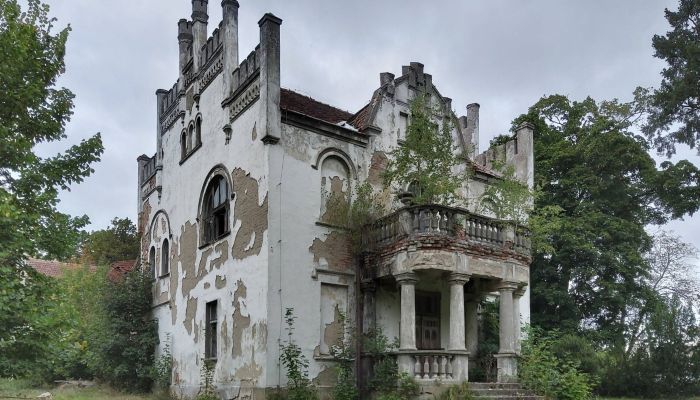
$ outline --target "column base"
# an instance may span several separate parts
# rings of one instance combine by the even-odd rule
[[[497,382],[517,382],[517,356],[514,352],[512,353],[503,353],[495,354],[494,357],[497,361]]]
[[[452,361],[452,365],[453,379],[459,382],[464,382],[468,381],[469,361],[469,353],[465,351],[461,351],[455,355]]]

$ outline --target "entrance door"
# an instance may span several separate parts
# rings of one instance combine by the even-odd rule
[[[436,292],[416,292],[416,345],[419,350],[433,350],[441,348],[440,343],[440,293]]]

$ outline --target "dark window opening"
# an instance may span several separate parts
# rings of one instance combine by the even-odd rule
[[[199,116],[196,120],[196,125],[195,130],[196,136],[195,140],[196,146],[202,145],[201,144],[201,136],[202,120]]]
[[[149,252],[149,259],[148,259],[150,275],[155,279],[156,275],[156,271],[155,252],[155,247],[151,247],[150,251]]]
[[[167,239],[166,239],[163,244],[161,258],[161,276],[165,276],[165,275],[169,274],[169,243]]]
[[[219,175],[213,178],[207,189],[204,201],[203,226],[204,226],[204,239],[205,243],[210,243],[220,238],[229,232],[228,219],[229,221],[229,191],[228,184],[225,178]]]
[[[205,337],[205,358],[209,360],[215,360],[217,357],[217,315],[218,301],[214,301],[206,303],[206,314]]]
[[[186,131],[182,130],[184,131],[181,134],[181,159],[184,159],[187,155],[188,151],[187,146],[187,136]]]

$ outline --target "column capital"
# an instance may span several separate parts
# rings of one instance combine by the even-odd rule
[[[527,285],[523,285],[525,286],[521,286],[516,290],[513,292],[514,297],[518,298],[522,297],[525,293],[527,288]]]
[[[518,285],[516,282],[506,281],[500,281],[496,287],[499,292],[506,291],[514,292],[514,291],[518,289]]]
[[[448,283],[453,284],[464,285],[470,280],[471,276],[471,275],[463,273],[453,272],[451,274],[450,272],[448,279]]]
[[[418,280],[415,273],[411,272],[403,272],[405,273],[401,273],[394,275],[394,276],[396,280],[399,285],[414,285],[416,284]]]

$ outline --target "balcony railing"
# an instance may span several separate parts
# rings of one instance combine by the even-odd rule
[[[523,228],[515,229],[514,223],[469,213],[463,209],[437,205],[422,205],[405,207],[367,226],[362,239],[363,247],[368,250],[373,250],[388,245],[405,238],[425,234],[443,235],[457,239],[500,247],[510,243],[513,249],[520,252],[529,252],[530,248],[529,232]]]

